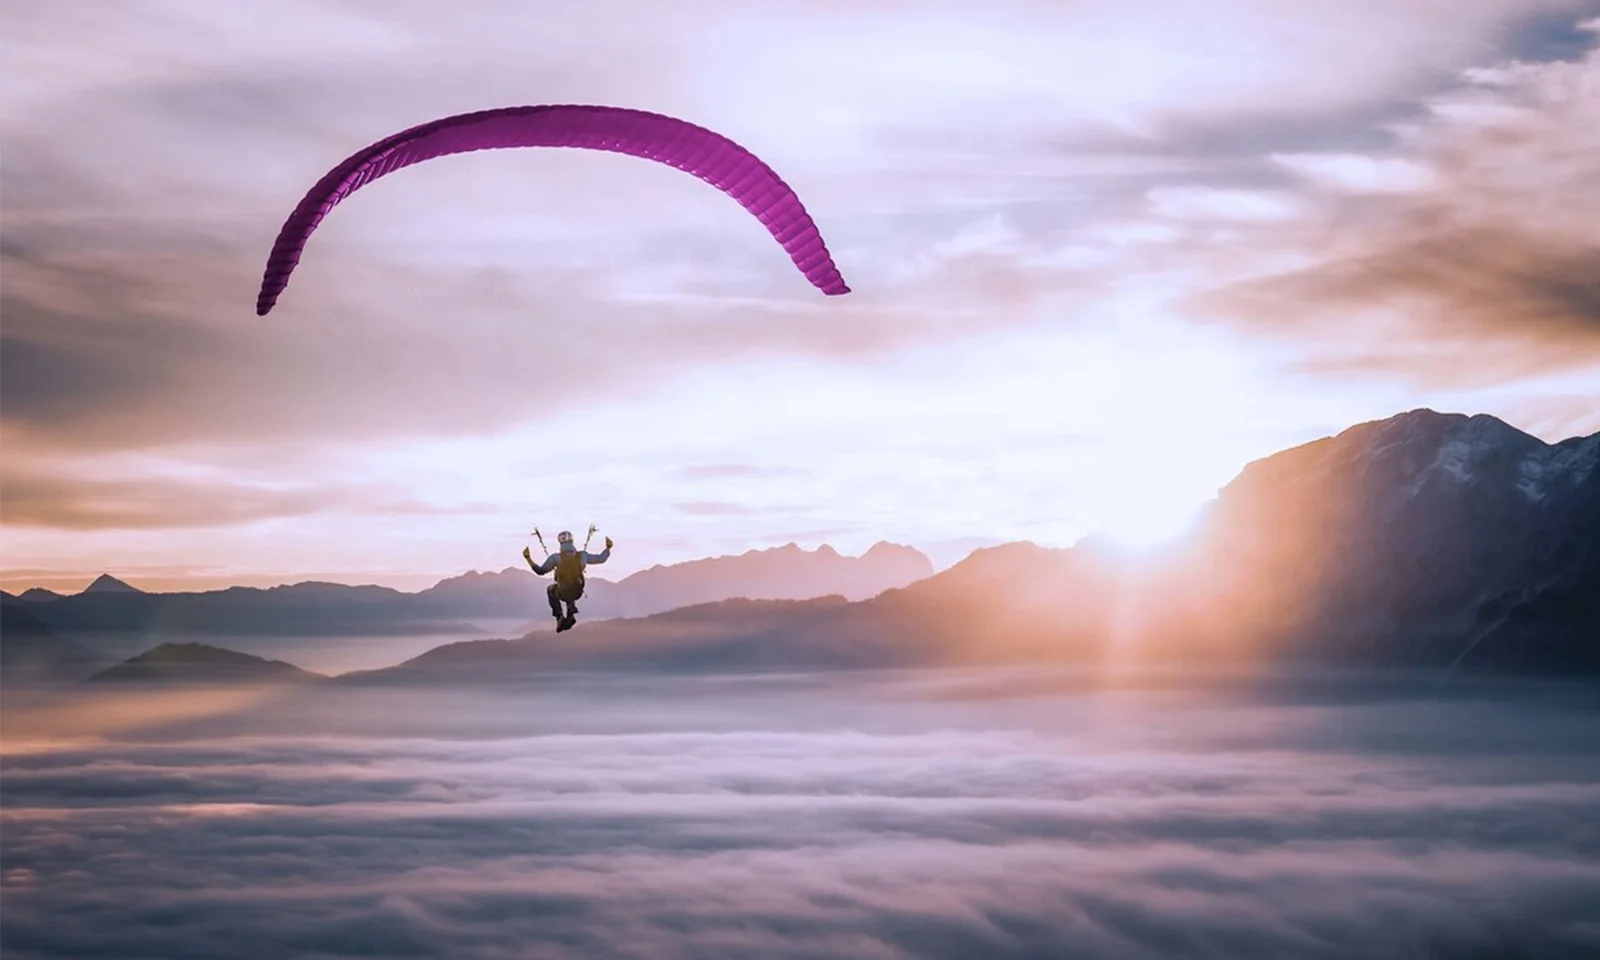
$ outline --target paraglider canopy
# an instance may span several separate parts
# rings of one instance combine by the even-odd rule
[[[268,258],[257,303],[258,316],[268,313],[285,287],[312,233],[333,207],[361,187],[396,170],[437,157],[486,149],[544,146],[604,150],[644,158],[674,166],[704,180],[731,196],[761,221],[809,281],[828,296],[850,292],[833,261],[819,231],[795,192],[769,167],[749,151],[720,134],[676,118],[634,109],[583,105],[544,105],[501,108],[443,118],[394,134],[350,156],[316,183],[286,220]]]

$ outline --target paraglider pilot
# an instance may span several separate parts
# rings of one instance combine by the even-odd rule
[[[552,615],[557,621],[557,632],[565,631],[575,625],[577,612],[576,601],[583,596],[585,584],[584,570],[589,564],[604,564],[609,558],[613,544],[610,537],[605,538],[605,549],[597,555],[575,547],[571,531],[561,531],[558,536],[558,552],[550,555],[542,563],[534,564],[529,547],[524,547],[523,556],[534,573],[540,577],[554,570],[554,582],[546,589]],[[563,615],[563,602],[566,609]]]

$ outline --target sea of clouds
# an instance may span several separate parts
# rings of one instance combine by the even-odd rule
[[[70,736],[13,714],[0,773],[3,831],[0,943],[7,958],[556,957],[1117,957],[1572,957],[1600,955],[1600,706],[1591,690],[1548,687],[1480,690],[1306,684],[1197,692],[1156,685],[1118,690],[989,672],[772,678],[580,678],[479,690],[323,690],[182,711],[172,690],[145,713],[123,692],[73,700]],[[99,710],[107,723],[88,733],[81,720]]]

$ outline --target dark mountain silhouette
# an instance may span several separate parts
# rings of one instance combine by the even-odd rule
[[[641,617],[681,607],[740,597],[751,599],[807,599],[835,594],[859,600],[933,574],[930,560],[914,548],[879,542],[859,558],[844,557],[827,544],[809,552],[792,543],[782,547],[648,568],[615,582],[603,577],[604,567],[592,568],[581,607],[586,621],[616,617]],[[474,615],[534,618],[542,625],[548,611],[543,587],[551,581],[514,566],[498,573],[473,572],[443,581],[418,595],[421,602],[441,611],[482,611]]]
[[[629,576],[619,583],[607,615],[635,616],[734,597],[753,599],[801,599],[837,595],[853,601],[868,599],[888,589],[905,586],[935,573],[930,559],[913,548],[880,541],[859,558],[846,558],[826,544],[809,553],[793,543],[776,548],[651,568]]]
[[[48,625],[27,609],[19,604],[12,602],[15,598],[11,598],[0,603],[0,636],[9,637],[43,635],[52,635]]]
[[[121,594],[138,594],[143,592],[108,574],[101,574],[84,589],[83,594],[104,594],[108,593]]]
[[[1265,659],[1340,665],[1600,674],[1600,629],[1595,588],[1600,569],[1600,434],[1549,445],[1490,416],[1448,415],[1420,409],[1279,453],[1247,466],[1208,508],[1190,540],[1164,557],[1142,563],[1090,542],[1065,552],[1014,546],[984,552],[905,593],[938,595],[921,604],[886,596],[924,619],[932,603],[944,608],[924,634],[943,638],[945,655],[965,661],[974,653],[959,630],[987,632],[1000,658],[1030,658],[1048,653],[1106,661],[1155,657],[1169,662]],[[864,613],[851,612],[840,617],[862,624]]]
[[[1020,542],[978,551],[947,571],[861,602],[762,607],[761,618],[736,605],[716,604],[635,621],[585,625],[558,640],[545,629],[522,640],[444,647],[405,664],[405,675],[504,676],[518,658],[541,668],[557,666],[870,667],[1072,661],[1109,665],[1291,662],[1367,667],[1600,675],[1600,434],[1548,445],[1495,419],[1417,410],[1252,462],[1208,507],[1191,538],[1156,557],[1131,557],[1092,539],[1062,551]]]
[[[49,683],[82,679],[107,666],[112,660],[69,639],[57,636],[44,621],[20,604],[8,600],[0,604],[0,681],[8,684],[23,683]]]
[[[99,683],[137,682],[141,683],[225,685],[314,682],[326,679],[322,675],[306,671],[282,661],[266,659],[200,643],[165,643],[89,677],[88,682]]]
[[[198,593],[149,593],[110,586],[121,582],[104,575],[83,593],[40,603],[19,600],[58,632],[69,635],[128,633],[154,636],[333,635],[371,633],[473,633],[472,619],[532,620],[548,612],[543,586],[550,581],[522,568],[509,567],[497,573],[473,571],[414,594],[386,588],[310,582],[265,589],[239,587]],[[793,546],[646,570],[617,582],[591,576],[582,608],[586,622],[619,615],[637,616],[728,597],[793,598],[838,593],[861,598],[932,572],[928,559],[910,548],[879,544],[859,558],[844,558],[827,546],[810,553]]]
[[[1015,543],[978,551],[948,571],[854,604],[838,596],[805,601],[728,600],[637,618],[581,624],[578,630],[558,636],[546,627],[517,640],[484,640],[444,645],[398,666],[361,675],[363,682],[442,680],[506,680],[522,672],[574,669],[742,670],[768,668],[886,668],[1062,659],[1070,653],[1062,641],[1074,632],[1067,584],[1087,585],[1089,576],[1107,577],[1086,552]],[[1102,610],[1112,589],[1088,589],[1078,605],[1086,611]],[[1098,622],[1076,632],[1099,641]]]
[[[109,590],[68,596],[43,604],[28,604],[29,609],[59,633],[70,635],[121,634],[151,635],[339,635],[382,631],[395,633],[470,632],[470,625],[429,618],[430,610],[417,606],[416,595],[381,587],[308,582],[265,589],[239,587],[196,593],[153,593]]]
[[[14,599],[19,599],[25,602],[34,603],[44,603],[59,599],[64,595],[45,588],[36,587],[26,590]]]
[[[585,625],[571,634],[538,633],[516,640],[497,639],[458,642],[438,647],[395,667],[340,676],[339,681],[348,683],[410,681],[507,679],[525,673],[562,669],[651,668],[673,667],[698,668],[726,661],[730,650],[746,643],[749,638],[786,625],[796,625],[849,604],[842,596],[800,600],[753,600],[741,598],[691,606],[640,618],[613,619]]]
[[[1217,633],[1230,621],[1247,624],[1257,645],[1279,635],[1286,657],[1347,663],[1406,663],[1551,671],[1600,669],[1600,621],[1595,618],[1594,586],[1600,563],[1600,434],[1549,445],[1490,416],[1444,415],[1422,409],[1384,421],[1368,423],[1251,465],[1223,492],[1207,522],[1196,558],[1206,569],[1189,571]]]
[[[457,615],[502,616],[532,607],[537,631],[524,639],[444,646],[395,669],[365,676],[503,676],[517,669],[642,666],[666,668],[857,667],[1071,661],[1105,664],[1275,662],[1600,676],[1600,434],[1549,445],[1494,418],[1417,410],[1300,446],[1250,464],[1208,505],[1191,536],[1156,556],[1133,557],[1092,539],[1064,551],[1019,542],[983,549],[938,575],[916,578],[927,558],[883,544],[858,560],[788,547],[647,570],[617,583],[592,578],[580,629],[557,638],[547,627],[541,580],[524,570],[466,574],[417,594],[328,584],[163,595],[108,590],[36,604],[9,600],[51,626],[141,623],[151,629],[253,632],[400,629]],[[850,588],[811,602],[771,597],[835,584],[846,578]],[[607,621],[596,618],[635,610],[647,615]],[[691,604],[706,589],[718,602]],[[879,592],[884,580],[913,579]]]

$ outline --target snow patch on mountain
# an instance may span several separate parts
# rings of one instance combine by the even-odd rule
[[[1540,481],[1544,473],[1545,465],[1540,459],[1531,458],[1520,463],[1519,469],[1520,476],[1515,488],[1531,502],[1536,503],[1542,501],[1546,498],[1546,494]]]
[[[1545,447],[1530,454],[1519,463],[1519,479],[1516,486],[1531,502],[1542,502],[1556,485],[1574,487],[1584,484],[1593,473],[1600,460],[1600,433],[1583,439]]]

